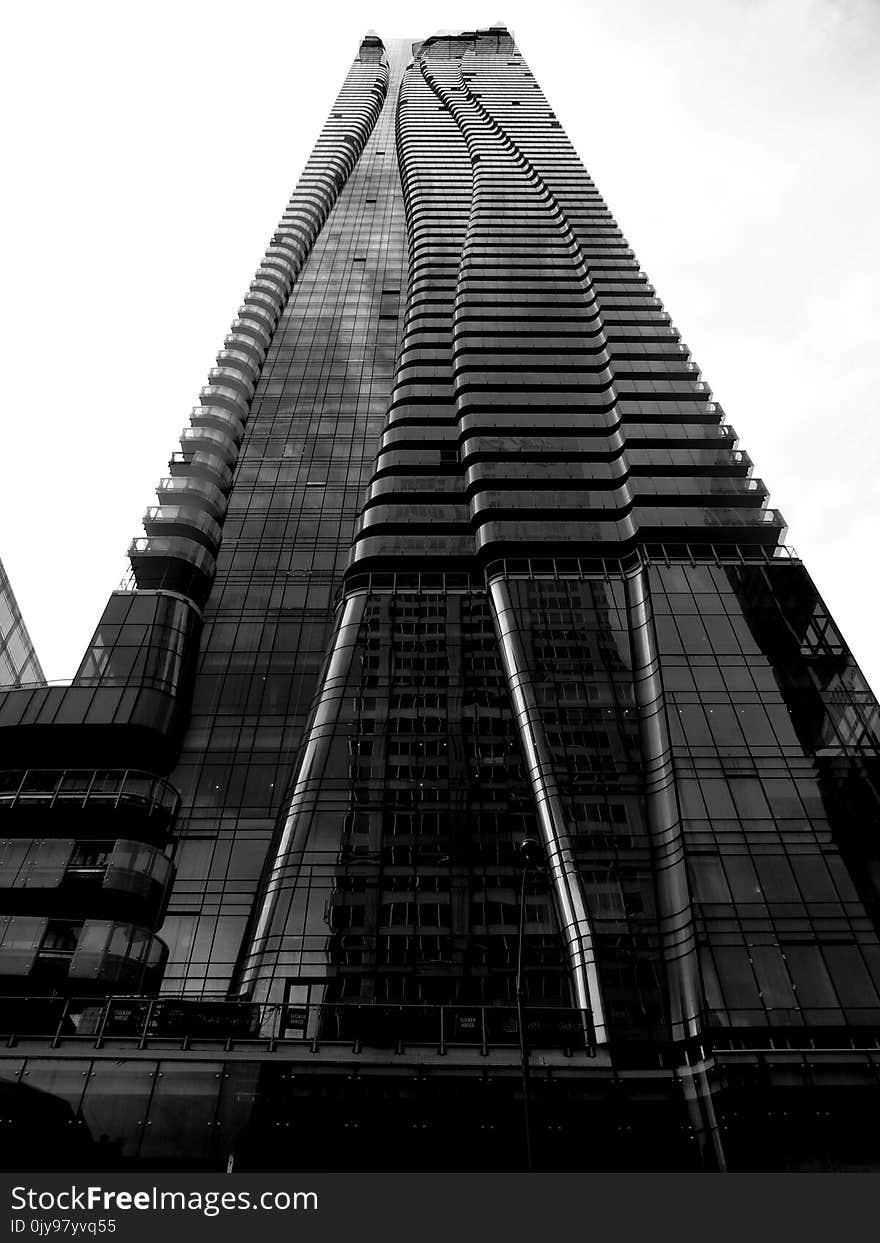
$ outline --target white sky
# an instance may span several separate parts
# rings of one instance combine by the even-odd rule
[[[880,70],[880,4],[875,0],[508,0],[424,4],[338,0],[303,8],[294,0],[153,0],[148,6],[88,0],[7,6],[0,78],[5,186],[0,202],[4,416],[0,465],[0,551],[49,679],[71,677],[106,600],[127,566],[124,553],[160,476],[366,28],[387,39],[506,22],[668,309],[789,524],[789,533],[869,679],[880,692],[878,321]]]

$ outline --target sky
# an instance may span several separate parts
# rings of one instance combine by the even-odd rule
[[[125,552],[153,492],[363,35],[370,27],[387,39],[505,22],[653,283],[789,525],[788,541],[801,555],[870,682],[880,692],[880,576],[876,567],[880,522],[880,226],[878,222],[880,103],[880,2],[874,0],[505,0],[420,4],[362,0],[303,7],[294,0],[153,0],[149,5],[45,0],[6,8],[0,79],[5,190],[0,199],[0,248],[3,432],[0,442],[0,552],[49,680],[72,677],[108,596],[127,568]]]

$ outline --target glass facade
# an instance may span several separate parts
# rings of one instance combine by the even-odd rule
[[[8,746],[0,799],[7,826],[0,859],[0,1026],[11,1047],[0,1063],[0,1108],[49,1166],[350,1169],[843,1169],[880,1168],[880,1144],[859,1120],[880,1054],[878,707],[799,559],[784,544],[785,524],[506,29],[496,27],[409,43],[367,35],[283,217],[131,550],[132,582],[113,595],[70,687],[0,691],[0,730]]]
[[[0,686],[13,686],[44,681],[42,669],[19,609],[9,579],[0,561]]]

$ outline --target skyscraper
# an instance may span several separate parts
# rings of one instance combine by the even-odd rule
[[[880,1158],[870,1118],[880,1024],[877,706],[799,559],[784,546],[784,523],[506,29],[499,27],[402,43],[367,35],[241,308],[131,551],[131,580],[111,597],[72,684],[0,693],[0,801],[7,827],[0,873],[5,1097],[29,1162],[305,1169],[559,1169],[875,1168]]]

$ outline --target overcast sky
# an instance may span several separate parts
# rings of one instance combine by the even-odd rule
[[[47,1],[6,7],[0,80],[6,189],[0,201],[4,420],[0,466],[0,551],[49,679],[71,677],[106,600],[127,567],[124,553],[160,476],[366,28],[387,39],[506,22],[719,400],[789,523],[789,542],[800,552],[870,681],[880,691],[878,543],[880,532],[880,350],[878,346],[880,135],[880,3],[873,0],[559,0],[420,4],[344,0],[302,7],[296,0],[154,0],[149,4]]]

